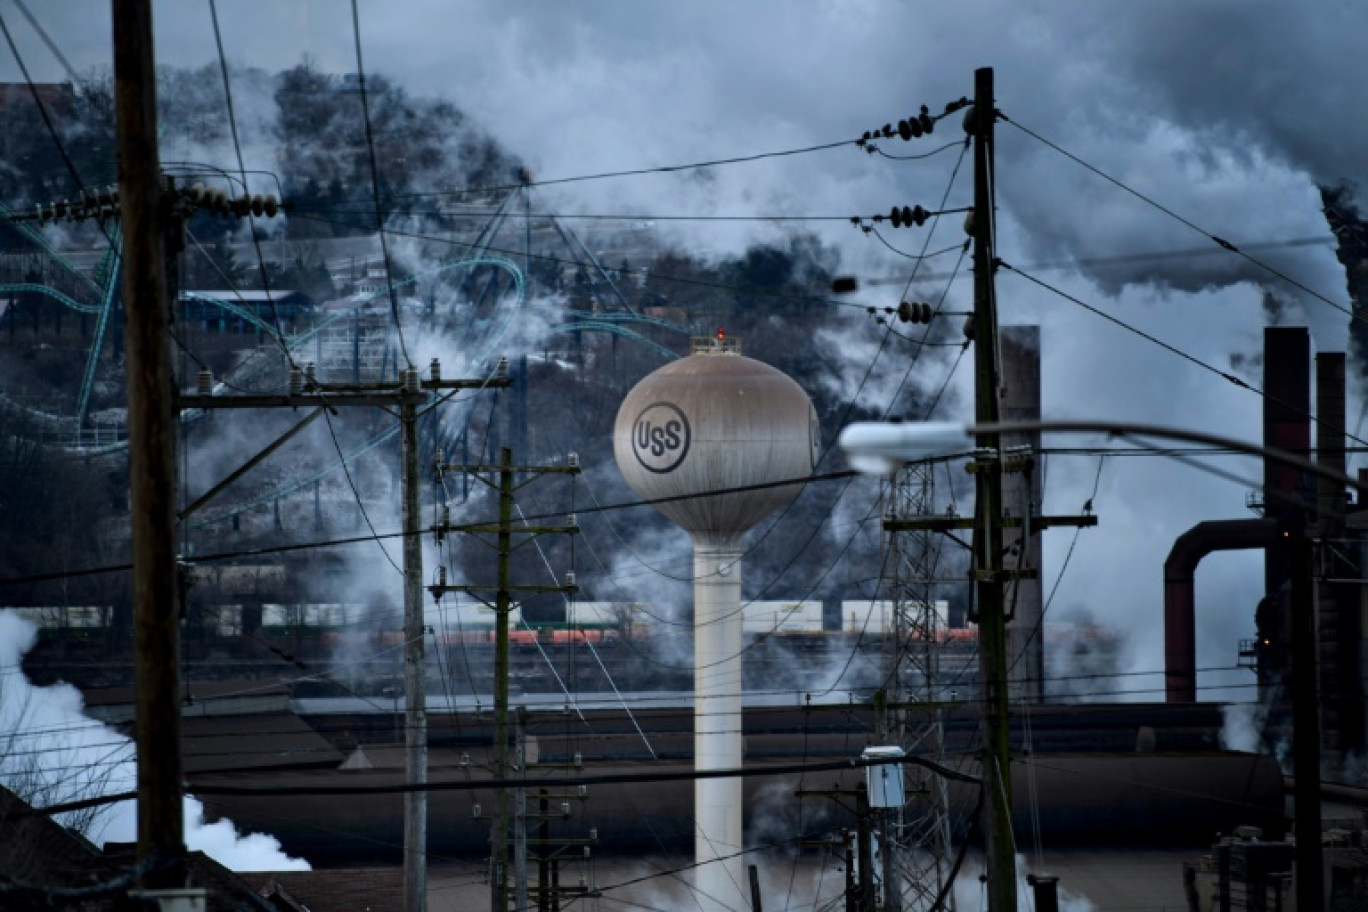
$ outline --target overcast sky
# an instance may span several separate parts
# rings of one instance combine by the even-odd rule
[[[389,1],[360,3],[366,69],[398,78],[412,94],[449,96],[544,178],[677,163],[832,142],[973,92],[973,69],[994,66],[1001,111],[1220,237],[1242,244],[1331,237],[1319,209],[1318,184],[1362,183],[1368,136],[1360,44],[1368,29],[1368,6],[1353,0],[1317,3],[1172,0],[1139,3],[1021,2],[894,3],[869,0],[513,3]],[[1174,423],[1257,441],[1261,401],[1253,395],[1009,273],[999,276],[1001,322],[1043,324],[1045,413]],[[1244,487],[1160,459],[1112,459],[1102,473],[1098,529],[1084,532],[1051,614],[1085,607],[1128,634],[1132,669],[1160,668],[1162,562],[1174,538],[1200,519],[1247,517]],[[699,172],[572,184],[547,195],[565,211],[819,215],[883,212],[895,203],[935,205],[946,185],[956,152],[921,161],[894,161],[848,148]],[[1269,292],[1282,300],[1284,324],[1309,324],[1322,350],[1343,350],[1348,318],[1228,254],[1166,258],[1139,266],[1038,270],[1041,278],[1224,371],[1234,356],[1258,357]],[[1203,247],[1205,238],[1003,123],[998,126],[999,255],[1017,265]],[[356,70],[350,5],[342,0],[224,0],[218,5],[229,63],[275,71],[309,58],[327,72]],[[1252,635],[1261,556],[1229,553],[1206,558],[1198,575],[1199,665],[1233,665],[1237,637]],[[83,0],[46,4],[29,4],[76,70],[109,63],[108,4]],[[207,2],[157,3],[157,55],[164,63],[199,66],[216,60]],[[1328,244],[1273,249],[1259,255],[1346,307],[1345,279]],[[845,268],[868,276],[906,272],[907,265],[847,224],[817,225],[824,239],[840,246]],[[1097,462],[1091,457],[1061,457],[1049,463],[1047,509],[1075,513],[1092,487]],[[708,256],[740,252],[748,241],[777,237],[782,225],[669,228],[671,238]],[[63,79],[62,69],[8,0],[0,4],[35,79]],[[920,153],[962,135],[957,120],[942,123],[934,139],[881,144],[892,154]],[[1044,576],[1053,581],[1072,533],[1049,535]],[[958,399],[942,417],[967,416],[971,374],[963,368],[954,379]],[[935,389],[949,362],[927,358],[916,383]],[[966,163],[948,203],[964,206],[971,192]],[[896,305],[897,288],[864,291],[861,302]],[[857,311],[852,317],[851,348],[873,339]],[[957,224],[941,224],[935,247],[963,239]],[[887,237],[913,251],[923,235],[905,230]],[[947,303],[967,308],[969,284],[958,282]],[[0,53],[0,79],[17,79],[13,60]],[[269,137],[245,137],[259,155],[269,157]],[[1256,466],[1223,464],[1253,482]],[[1351,429],[1362,397],[1351,392]]]

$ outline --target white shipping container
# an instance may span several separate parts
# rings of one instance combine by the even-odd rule
[[[649,623],[649,605],[637,602],[591,601],[574,601],[567,606],[566,622],[568,626],[579,626],[601,628],[618,628],[635,629]]]
[[[891,600],[847,600],[841,602],[841,630],[848,633],[885,634],[894,629],[896,604]],[[937,630],[944,630],[948,625],[948,601],[936,600],[931,607]],[[917,603],[909,603],[906,607],[907,612],[914,613],[920,609]]]
[[[818,600],[800,601],[754,601],[743,604],[743,632],[753,634],[784,633],[809,633],[823,631],[822,601]]]

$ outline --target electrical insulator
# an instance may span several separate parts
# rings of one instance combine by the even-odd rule
[[[447,577],[446,566],[439,566],[438,571],[438,578],[437,585],[439,589],[446,587]]]
[[[496,366],[495,376],[499,379],[507,379],[509,370],[509,364],[507,356],[500,356]]]
[[[578,528],[577,514],[572,514],[567,515],[566,525],[571,528]]]
[[[468,752],[462,752],[460,757],[459,764],[461,767],[465,767],[469,766],[470,762],[470,758]]]
[[[562,815],[567,817],[570,816],[570,803],[567,801],[563,801],[560,803],[560,807]]]
[[[581,797],[587,797],[588,793],[588,786],[584,785],[578,785],[578,795]]]
[[[261,217],[264,212],[264,198],[259,194],[255,194],[250,197],[249,204],[249,209],[252,215],[256,217]]]
[[[579,888],[582,890],[588,890],[588,883],[586,875],[581,874],[579,877]]]
[[[899,228],[903,226],[903,211],[908,211],[910,215],[910,210],[906,210],[906,206],[901,210],[896,206],[891,209],[889,216],[890,221],[895,228]]]
[[[472,804],[472,818],[477,819],[481,818],[482,810],[481,805],[478,803]]]
[[[974,232],[974,212],[971,210],[965,214],[963,226],[966,235],[973,236]]]
[[[975,337],[974,318],[971,316],[966,318],[963,328],[963,334],[967,341],[974,341]]]
[[[419,393],[421,386],[418,372],[416,368],[405,368],[402,373],[401,378],[401,383],[402,391],[406,393]]]
[[[204,199],[207,191],[205,185],[197,182],[187,191],[186,195],[188,199],[192,204],[197,205],[201,203]]]
[[[583,858],[589,858],[591,855],[591,849],[588,845],[582,846]]]
[[[267,194],[264,200],[263,207],[264,214],[268,217],[273,217],[279,212],[279,205],[274,195]]]
[[[912,208],[910,215],[910,220],[918,226],[922,226],[931,214],[921,206],[917,205]],[[904,218],[907,220],[908,216],[906,209],[904,211]]]
[[[922,105],[920,111],[917,122],[921,129],[925,134],[929,135],[933,132],[935,121],[929,114],[929,110],[926,105]]]
[[[929,324],[932,320],[933,314],[933,310],[930,304],[926,302],[921,302],[919,310],[920,322],[924,324]]]
[[[901,139],[908,142],[912,137],[911,129],[907,120],[900,120],[898,124],[898,133]]]
[[[574,571],[567,571],[564,578],[564,586],[567,588],[576,588],[576,575]]]
[[[592,827],[589,831],[589,839],[596,842],[598,839],[598,831],[596,827]]]
[[[197,384],[197,391],[199,395],[206,396],[212,395],[213,389],[213,377],[212,372],[206,368],[198,371]]]
[[[68,217],[71,213],[71,208],[69,202],[65,200],[61,200],[56,203],[54,207],[54,218],[59,219]]]
[[[888,138],[892,136],[894,131],[891,125],[887,123],[881,128],[881,133],[883,137]]]
[[[578,468],[580,464],[577,452],[572,452],[568,454],[568,465],[572,468]]]
[[[897,314],[900,321],[904,323],[912,322],[914,318],[914,307],[912,303],[905,300],[898,305]]]
[[[573,755],[573,766],[576,768],[582,768],[583,764],[582,753],[579,751],[575,751]]]
[[[316,368],[314,362],[307,362],[304,366],[304,376],[307,387],[312,388],[316,385]]]
[[[229,197],[226,191],[222,190],[213,191],[210,207],[212,211],[219,214],[226,215],[231,212],[231,205]]]
[[[441,524],[444,530],[450,527],[451,517],[451,504],[448,502],[443,505],[441,517]]]
[[[302,394],[303,390],[303,372],[298,368],[291,368],[289,373],[288,390],[288,395],[293,396],[298,396]]]
[[[430,377],[432,381],[437,382],[441,381],[441,371],[439,359],[433,358],[430,364]]]

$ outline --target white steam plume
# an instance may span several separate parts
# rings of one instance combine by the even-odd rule
[[[80,693],[68,683],[39,688],[31,684],[22,670],[22,657],[36,642],[38,628],[12,611],[0,609],[0,745],[0,782],[33,806],[43,806],[132,790],[137,786],[134,743],[118,731],[85,715]],[[185,838],[188,849],[203,851],[225,866],[238,871],[309,870],[307,861],[286,855],[275,837],[258,833],[241,835],[227,818],[206,824],[203,805],[191,796],[185,796]],[[58,816],[59,823],[79,828],[93,843],[136,841],[136,807],[131,800],[110,805],[99,813]]]

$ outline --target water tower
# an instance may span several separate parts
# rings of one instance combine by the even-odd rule
[[[819,432],[815,410],[805,392],[783,372],[741,355],[735,340],[725,339],[696,339],[690,356],[654,371],[635,386],[621,405],[614,428],[614,456],[626,482],[640,498],[656,502],[655,507],[690,534],[694,545],[695,770],[738,768],[742,765],[742,686],[741,537],[749,529],[801,492],[802,483],[773,484],[809,476],[819,453]],[[742,784],[740,777],[695,780],[696,882],[704,908],[744,908],[749,902],[743,859]]]

